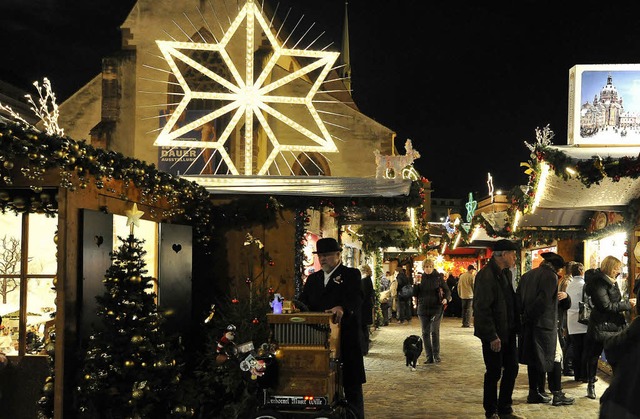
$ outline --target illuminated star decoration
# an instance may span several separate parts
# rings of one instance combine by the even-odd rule
[[[254,117],[259,122],[271,144],[271,150],[264,163],[257,171],[257,175],[266,175],[276,157],[284,152],[338,152],[337,148],[313,104],[312,100],[317,93],[339,55],[339,52],[317,51],[284,48],[272,32],[270,25],[252,0],[247,1],[222,38],[216,43],[156,41],[159,48],[184,92],[183,97],[154,142],[154,146],[165,146],[215,149],[226,163],[231,174],[240,174],[224,147],[240,121],[244,116],[244,175],[253,175],[254,146]],[[230,121],[216,141],[175,140],[190,131],[227,114],[231,113]],[[215,81],[222,87],[221,92],[192,91],[176,63],[176,59]],[[216,100],[223,102],[223,106],[183,126],[176,125],[190,101],[195,99]],[[186,55],[181,50],[218,52],[229,70],[232,80],[229,80]],[[307,139],[312,140],[310,144],[281,145],[266,117],[285,124]],[[273,52],[259,75],[254,79],[254,53],[256,49],[256,23],[272,48]],[[306,108],[306,121],[310,117],[316,127],[314,132],[275,109],[279,104],[291,106],[297,105]],[[307,92],[293,89],[299,96],[282,96],[274,94],[276,90],[295,81],[303,80],[315,70],[321,70],[314,82],[310,83]],[[245,39],[245,49],[244,76],[240,74],[227,50],[232,39]],[[299,57],[305,59],[304,64],[280,78],[272,74],[279,60],[288,57]],[[244,22],[246,33],[235,34]]]
[[[469,192],[469,199],[467,203],[466,202],[465,207],[467,211],[466,219],[467,223],[471,223],[477,207],[477,203],[478,202],[473,199],[473,193]]]
[[[126,225],[130,227],[130,233],[133,234],[134,226],[139,227],[139,223],[140,219],[145,212],[138,210],[137,203],[133,203],[133,207],[129,210],[125,210],[125,214],[127,218]]]
[[[489,195],[491,199],[491,203],[494,203],[494,192],[493,179],[490,173],[488,173],[488,178],[487,183],[488,187]]]

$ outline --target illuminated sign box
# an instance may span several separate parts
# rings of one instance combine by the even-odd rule
[[[570,69],[569,88],[568,141],[568,145],[607,146],[640,146],[640,64],[600,64],[598,65],[576,65]]]

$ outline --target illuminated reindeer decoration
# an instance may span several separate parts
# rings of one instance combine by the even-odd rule
[[[376,166],[376,178],[380,178],[395,179],[400,173],[403,178],[412,178],[416,176],[415,171],[410,168],[414,161],[420,157],[420,153],[413,149],[411,139],[406,139],[405,146],[406,154],[402,155],[382,156],[378,150],[374,151]]]

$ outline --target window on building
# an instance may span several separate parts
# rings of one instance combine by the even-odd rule
[[[0,340],[0,350],[8,355],[33,355],[44,354],[45,338],[53,324],[56,293],[54,287],[57,270],[57,217],[52,217],[41,214],[20,214],[6,213],[0,215],[0,280],[0,314],[3,318]]]

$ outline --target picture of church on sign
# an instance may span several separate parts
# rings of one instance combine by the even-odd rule
[[[581,73],[580,94],[580,104],[574,117],[579,124],[579,132],[575,132],[574,143],[594,145],[640,145],[640,70],[634,71],[585,71]]]

